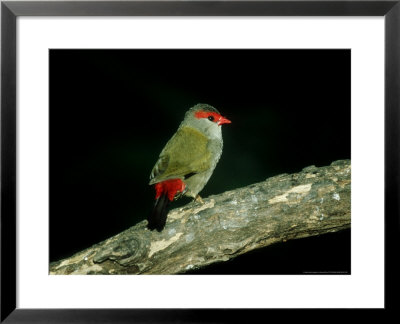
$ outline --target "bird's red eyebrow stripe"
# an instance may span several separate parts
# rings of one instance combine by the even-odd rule
[[[195,117],[199,119],[202,118],[209,118],[207,117],[212,116],[216,119],[214,120],[218,120],[221,116],[220,114],[214,112],[198,111],[196,112],[195,113]]]

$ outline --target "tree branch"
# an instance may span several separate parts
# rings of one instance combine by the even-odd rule
[[[119,234],[65,259],[50,264],[50,274],[168,274],[183,273],[188,270],[203,267],[216,262],[225,261],[252,250],[278,242],[338,231],[350,227],[350,217],[351,169],[350,160],[337,161],[326,167],[310,166],[295,174],[283,174],[246,187],[230,191],[204,199],[204,205],[194,201],[181,208],[170,211],[165,229],[160,233],[146,229],[147,221],[143,221]]]

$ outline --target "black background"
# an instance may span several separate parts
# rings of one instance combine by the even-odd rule
[[[59,260],[112,236],[145,219],[154,202],[154,191],[148,184],[149,174],[163,147],[176,130],[188,108],[198,103],[210,103],[233,123],[223,126],[224,150],[220,161],[210,180],[201,193],[203,197],[259,182],[277,174],[297,172],[310,165],[325,166],[336,160],[350,158],[350,50],[50,50],[50,261]],[[194,273],[302,273],[310,271],[342,271],[350,273],[350,230],[343,232],[274,245],[219,265],[215,265]],[[185,198],[174,203],[173,208],[191,201]]]

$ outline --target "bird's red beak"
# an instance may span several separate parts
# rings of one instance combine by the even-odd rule
[[[227,124],[231,123],[231,121],[226,118],[221,116],[218,121],[218,125]]]

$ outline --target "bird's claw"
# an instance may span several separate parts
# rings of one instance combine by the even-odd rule
[[[200,195],[198,194],[195,198],[194,200],[197,202],[202,203],[200,204],[204,204],[204,202]]]

